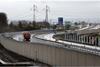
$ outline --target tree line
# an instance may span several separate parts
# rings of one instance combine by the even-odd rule
[[[1,12],[0,15],[0,32],[4,32],[17,31],[24,31],[35,30],[45,28],[47,28],[51,25],[49,23],[44,21],[40,22],[30,21],[22,20],[18,20],[17,23],[19,24],[14,24],[17,22],[11,21],[9,25],[8,23],[7,17],[6,13]]]
[[[32,21],[34,22],[30,21],[29,22],[24,20],[17,21],[18,24],[14,24],[14,22],[12,20],[11,23],[7,26],[9,26],[10,30],[15,31],[13,30],[18,31],[23,31],[36,30],[44,28],[48,28],[50,24],[46,22],[36,22]]]

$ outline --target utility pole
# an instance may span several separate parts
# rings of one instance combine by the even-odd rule
[[[33,22],[36,22],[36,13],[37,7],[34,3],[33,8]]]
[[[46,5],[45,14],[45,22],[48,22],[48,15],[49,9],[48,5]]]

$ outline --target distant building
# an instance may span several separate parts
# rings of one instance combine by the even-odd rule
[[[58,17],[58,25],[63,25],[63,17]]]
[[[58,17],[58,20],[57,29],[64,29],[63,22],[63,17]]]

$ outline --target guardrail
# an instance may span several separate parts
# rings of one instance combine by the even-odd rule
[[[61,40],[57,40],[57,41],[55,40],[55,41],[52,41],[52,40],[47,40],[47,39],[45,39],[43,37],[40,37],[37,35],[34,36],[35,38],[40,39],[45,41],[54,42],[57,43],[56,46],[61,46],[62,48],[68,48],[68,49],[75,50],[75,51],[85,52],[85,53],[91,53],[91,54],[94,54],[100,56],[100,47],[96,47],[96,46],[90,46],[85,44],[75,45],[75,44],[79,44],[80,43],[68,42],[68,43],[66,43],[67,41],[61,41]],[[46,34],[45,34],[46,35]],[[44,42],[45,43],[45,42]],[[57,45],[58,44],[58,45]],[[60,45],[59,45],[60,44]]]

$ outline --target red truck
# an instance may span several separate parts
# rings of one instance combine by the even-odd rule
[[[30,41],[31,34],[29,33],[31,32],[23,32],[24,41]]]

